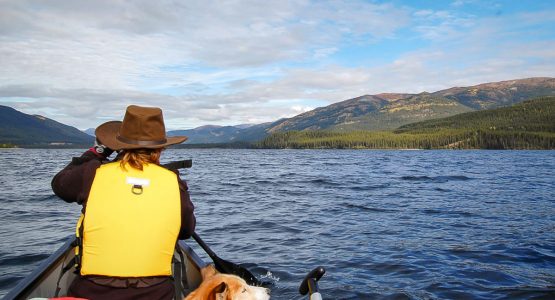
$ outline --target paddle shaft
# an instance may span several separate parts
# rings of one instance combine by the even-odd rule
[[[191,235],[194,239],[212,259],[217,270],[223,273],[236,275],[242,278],[249,284],[253,285],[260,286],[264,284],[264,282],[259,281],[252,273],[245,268],[231,262],[222,259],[217,256],[204,241],[200,238],[196,232]]]
[[[196,232],[193,232],[192,236],[194,239],[212,259],[217,270],[223,273],[232,274],[236,275],[244,279],[248,284],[260,286],[265,283],[259,281],[252,273],[245,268],[231,262],[222,259],[217,256],[204,241],[200,238]],[[180,161],[171,162],[162,166],[167,168],[171,170],[178,170],[182,168],[190,168],[192,165],[192,160],[184,160]]]
[[[219,260],[219,258],[209,247],[198,235],[196,232],[193,232],[192,236],[194,239],[203,249],[213,260]]]

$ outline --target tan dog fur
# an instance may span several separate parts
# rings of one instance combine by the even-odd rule
[[[269,290],[262,287],[249,286],[243,279],[238,276],[218,273],[213,265],[209,265],[202,269],[201,272],[203,280],[199,287],[188,295],[184,300],[266,300],[270,299]]]

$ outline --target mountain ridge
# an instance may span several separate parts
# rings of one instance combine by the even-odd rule
[[[510,106],[506,106],[484,110],[473,111],[439,119],[435,119],[404,125],[393,131],[353,131],[344,133],[336,131],[317,130],[313,131],[291,131],[274,133],[254,145],[259,148],[327,149],[331,148],[338,149],[459,149],[555,149],[555,96],[545,96],[523,101]]]
[[[215,138],[197,135],[203,133],[196,131],[183,132],[191,135],[188,143],[198,143],[253,142],[261,139],[273,133],[295,130],[305,131],[316,130],[330,130],[346,132],[357,130],[392,130],[407,124],[452,116],[462,113],[511,105],[534,97],[555,95],[555,78],[547,77],[534,77],[528,78],[485,83],[463,87],[454,87],[433,92],[409,93],[382,93],[374,95],[365,95],[341,101],[287,118],[263,124],[254,125],[246,129],[227,131],[226,135]]]
[[[366,95],[342,101],[301,114],[288,119],[277,126],[268,129],[269,133],[291,130],[304,130],[327,129],[343,131],[360,130],[391,130],[403,125],[426,120],[445,117],[469,111],[487,109],[511,105],[534,97],[555,95],[555,78],[545,77],[528,78],[486,83],[465,87],[454,87],[430,93],[424,92],[416,94],[390,93],[385,93],[374,95]],[[368,105],[369,101],[374,105]]]
[[[493,82],[464,87],[454,87],[434,92],[410,93],[382,93],[374,95],[364,95],[338,102],[291,117],[260,124],[242,124],[234,126],[205,125],[193,129],[168,131],[168,136],[185,135],[189,137],[188,144],[200,144],[254,142],[260,140],[273,133],[289,131],[329,130],[343,132],[349,132],[355,130],[368,130],[372,131],[393,130],[406,124],[442,118],[468,112],[507,106],[535,97],[555,95],[555,78],[547,77],[528,78]],[[33,116],[24,114],[12,108],[0,105],[0,144],[29,145],[48,145],[52,144],[69,145],[89,142],[94,131],[89,129],[84,133],[73,127],[62,124],[42,116]]]

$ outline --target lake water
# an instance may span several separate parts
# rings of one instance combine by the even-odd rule
[[[232,262],[244,264],[255,274],[272,282],[272,299],[305,299],[298,294],[298,287],[305,274],[316,266],[323,265],[327,272],[318,284],[325,299],[555,299],[555,151],[385,151],[315,150],[246,150],[198,149],[192,150],[166,150],[163,161],[193,158],[193,168],[181,172],[189,184],[192,199],[196,207],[197,231],[219,256]],[[50,186],[51,177],[69,162],[71,156],[80,156],[80,150],[0,150],[0,297],[56,250],[73,231],[80,207],[75,204],[67,204],[53,195]],[[204,252],[191,240],[199,255]]]

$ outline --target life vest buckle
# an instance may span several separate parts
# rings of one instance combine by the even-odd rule
[[[141,195],[143,192],[143,187],[140,185],[136,184],[132,186],[131,190],[133,194],[137,195]]]

